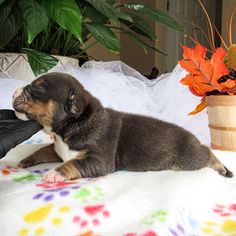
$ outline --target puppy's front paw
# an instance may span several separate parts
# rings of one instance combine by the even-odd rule
[[[62,175],[58,172],[54,170],[52,170],[50,171],[43,176],[43,181],[54,183],[52,182],[62,182],[66,180],[66,177]]]
[[[26,168],[32,166],[37,165],[36,161],[34,159],[28,158],[30,159],[27,158],[25,159],[23,159],[18,165],[18,167],[22,168]]]

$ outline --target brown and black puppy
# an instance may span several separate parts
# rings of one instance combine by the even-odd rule
[[[212,168],[222,175],[228,177],[232,177],[232,173],[215,157],[208,147],[201,145],[194,135],[183,129],[175,125],[159,120],[138,115],[134,115],[115,111],[111,109],[105,109],[98,100],[87,91],[83,87],[77,80],[68,74],[58,73],[50,73],[40,77],[27,86],[19,90],[14,94],[13,105],[15,110],[26,118],[38,121],[49,132],[54,134],[55,138],[55,143],[41,149],[20,162],[19,166],[24,168],[29,166],[47,162],[64,161],[59,167],[45,175],[44,179],[51,182],[69,180],[84,177],[93,177],[102,176],[117,170],[142,171],[181,170],[197,170],[204,167],[208,167]]]

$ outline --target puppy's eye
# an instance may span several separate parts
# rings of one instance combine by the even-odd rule
[[[45,93],[45,89],[42,87],[37,87],[39,86],[35,87],[37,86],[32,86],[31,89],[31,93],[33,97],[42,97]]]

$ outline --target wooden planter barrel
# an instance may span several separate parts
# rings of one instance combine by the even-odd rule
[[[211,148],[213,149],[229,151],[236,151],[236,96],[224,95],[217,96],[206,96],[206,104],[208,112],[209,125],[211,138]]]

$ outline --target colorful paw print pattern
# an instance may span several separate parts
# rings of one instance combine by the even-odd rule
[[[19,236],[28,236],[35,235],[33,236],[47,235],[47,227],[43,223],[49,224],[52,226],[58,226],[62,224],[63,222],[63,214],[67,213],[71,210],[69,206],[65,205],[60,207],[56,210],[58,215],[54,216],[52,216],[53,204],[49,203],[36,209],[36,210],[31,211],[25,215],[24,214],[23,220],[26,225],[26,226],[21,228],[18,233]]]
[[[35,174],[22,174],[18,176],[14,176],[12,179],[13,181],[18,182],[23,182],[34,181],[39,180],[41,179],[41,175]]]
[[[52,227],[59,227],[68,225],[68,219],[70,219],[73,224],[75,229],[77,229],[83,233],[78,235],[99,236],[92,231],[88,231],[92,228],[91,227],[95,228],[98,226],[108,218],[110,217],[110,213],[104,205],[88,205],[81,208],[77,207],[77,209],[71,207],[67,205],[63,205],[59,207],[54,206],[52,203],[48,203],[34,210],[29,212],[23,216],[23,220],[25,224],[18,232],[18,236],[30,236],[32,235],[37,236],[44,235],[48,235]]]
[[[21,169],[13,166],[7,165],[5,166],[0,168],[0,171],[1,175],[5,176],[9,176],[9,175],[17,173],[21,171]]]
[[[33,197],[34,200],[41,200],[45,202],[53,201],[57,196],[60,197],[65,197],[69,196],[72,191],[75,190],[79,189],[81,187],[79,183],[77,182],[71,181],[66,182],[50,183],[44,182],[46,183],[42,183],[36,184],[36,186],[42,188],[43,190],[35,195]]]
[[[196,236],[198,235],[192,234],[193,233],[187,231],[184,226],[179,223],[177,223],[175,227],[170,227],[169,229],[170,235],[175,236]]]
[[[231,204],[227,206],[217,204],[213,209],[213,212],[217,214],[222,217],[224,217],[235,216],[236,218],[236,204]]]
[[[152,230],[148,230],[143,233],[127,233],[122,236],[158,236],[158,234]]]
[[[166,221],[167,219],[168,212],[165,210],[158,210],[153,213],[147,218],[140,223],[147,225],[152,225],[156,223],[157,221],[162,222],[162,223]]]
[[[105,195],[103,190],[96,181],[102,178],[90,179],[85,179],[55,183],[42,182],[41,179],[43,174],[49,171],[48,169],[23,170],[10,164],[4,164],[0,169],[0,176],[8,181],[10,180],[15,183],[24,184],[31,184],[34,189],[33,193],[29,196],[32,200],[32,209],[27,211],[22,215],[20,227],[16,229],[18,236],[51,236],[55,229],[59,234],[66,228],[73,228],[73,236],[105,236],[100,234],[101,229],[118,217],[122,217],[122,213],[111,212],[106,203]],[[229,204],[217,204],[210,208],[206,209],[206,214],[200,218],[196,218],[195,212],[192,212],[188,209],[184,208],[175,210],[171,208],[165,209],[157,209],[151,212],[149,216],[137,222],[137,228],[131,226],[133,231],[128,229],[120,236],[236,236],[236,202]],[[167,232],[163,235],[159,232]]]
[[[204,235],[223,236],[235,236],[236,234],[236,220],[228,219],[224,219],[221,223],[213,221],[206,221],[204,225],[201,230]]]
[[[41,169],[37,170],[38,169],[34,170],[29,171],[32,173],[38,174],[42,174],[41,175],[49,171],[51,169],[46,168],[45,169]]]
[[[177,215],[174,215],[174,217],[172,217],[172,223],[168,222],[168,226],[167,227],[169,231],[169,235],[174,236],[202,236],[198,234],[199,230],[198,230],[201,225],[201,221],[200,223],[197,218],[192,215],[192,212],[188,209],[184,208],[180,208],[177,212]]]
[[[96,233],[93,231],[86,231],[86,232],[75,235],[78,236],[101,236],[101,235]]]
[[[224,236],[236,236],[236,204],[233,203],[225,206],[224,205],[216,204],[214,208],[212,210],[215,215],[217,220],[213,220],[204,222],[204,224],[201,230],[205,235]]]
[[[82,187],[77,191],[75,192],[74,197],[78,199],[82,204],[85,203],[91,202],[93,201],[97,201],[101,199],[104,195],[104,194],[101,188],[97,186],[94,186],[89,188],[87,187]]]
[[[151,215],[142,221],[141,220],[141,224],[150,226],[154,226],[158,229],[159,228],[163,228],[169,232],[168,235],[175,236],[196,236],[192,232],[196,230],[199,226],[200,224],[194,218],[189,211],[183,208],[182,208],[177,211],[177,216],[175,215],[171,209],[167,211],[168,210],[159,209],[151,214]],[[183,223],[177,222],[175,221],[179,220]]]
[[[83,215],[74,215],[73,219],[73,223],[78,225],[81,229],[85,228],[89,228],[99,226],[103,220],[110,217],[110,212],[107,210],[106,209],[104,205],[88,205],[90,206],[85,206],[83,209]]]
[[[13,181],[16,182],[24,182],[33,181],[37,180],[41,178],[41,175],[36,172],[32,172],[32,173],[22,171],[22,169],[14,166],[8,165],[6,165],[0,169],[0,174],[2,174],[4,176],[10,176]]]
[[[45,183],[36,184],[36,186],[42,188],[43,190],[35,195],[33,197],[34,200],[43,200],[44,202],[48,202],[54,200],[56,196],[57,197],[66,197],[72,194],[73,192],[73,197],[79,200],[81,204],[83,204],[101,199],[104,195],[101,188],[93,185],[85,187],[82,183],[74,181],[66,181],[68,182],[49,183],[45,182]]]

